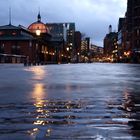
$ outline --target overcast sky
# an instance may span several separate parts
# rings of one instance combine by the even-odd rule
[[[78,30],[84,33],[92,39],[92,43],[98,45],[102,46],[103,39],[105,35],[108,31],[108,27],[111,23],[113,27],[113,30],[117,30],[118,21],[119,17],[123,17],[125,14],[126,10],[127,0],[0,0],[0,25],[4,25],[9,23],[9,7],[11,7],[12,11],[12,24],[14,25],[18,25],[20,24],[27,27],[33,22],[37,20],[36,18],[40,7],[41,14],[42,20],[44,23],[51,22],[75,22],[76,26],[76,30]]]

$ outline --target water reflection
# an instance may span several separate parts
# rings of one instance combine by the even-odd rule
[[[129,111],[127,112],[132,112],[135,105],[135,104],[130,93],[126,91],[124,93],[124,101],[123,106],[124,110]]]
[[[140,137],[140,132],[139,134],[140,130],[140,101],[139,92],[131,91],[128,90],[124,92],[124,99],[122,105],[122,109],[128,113],[126,114],[130,114],[126,116],[128,117],[127,124],[131,127],[130,130],[131,130],[130,133],[132,133],[135,137],[137,137],[135,136]]]
[[[38,103],[38,100],[44,99],[44,98],[46,94],[44,88],[44,84],[40,83],[36,83],[34,86],[34,88],[32,94],[32,98],[34,98]]]
[[[52,132],[57,130],[53,128],[55,127],[54,126],[58,127],[59,126],[63,126],[64,128],[70,126],[78,124],[78,119],[82,119],[85,117],[80,116],[79,112],[80,114],[81,112],[85,113],[81,110],[84,110],[84,102],[80,101],[81,100],[73,101],[67,100],[69,101],[63,100],[36,100],[35,104],[34,102],[35,110],[33,117],[34,115],[35,117],[35,121],[34,119],[33,124],[34,128],[32,130],[28,131],[28,134],[37,138],[39,136],[45,139],[45,137],[50,137],[55,135],[57,135]],[[58,134],[61,136],[64,134]],[[71,133],[71,131],[68,132]]]
[[[71,139],[77,139],[81,140],[85,139],[110,140],[112,139],[117,140],[123,139],[135,140],[140,138],[140,101],[139,92],[138,81],[135,85],[137,79],[130,72],[123,69],[125,68],[129,70],[125,65],[120,65],[118,66],[110,64],[110,67],[103,64],[98,66],[94,66],[90,65],[90,67],[86,65],[90,70],[90,71],[82,65],[82,69],[76,65],[61,65],[56,67],[50,65],[46,67],[42,66],[36,67],[26,67],[24,68],[27,73],[26,78],[23,76],[29,84],[25,86],[23,81],[22,85],[25,90],[22,95],[19,90],[5,96],[6,92],[3,94],[1,90],[1,97],[5,102],[0,101],[0,139],[5,140],[4,136],[7,138],[13,136],[13,140],[17,139],[26,140],[24,139],[31,140],[60,139],[64,140]],[[15,100],[10,100],[6,103],[6,99],[16,95],[23,96],[19,99],[20,103]],[[63,67],[68,67],[67,72]],[[138,70],[137,76],[138,78],[139,71]],[[104,70],[108,73],[103,73]],[[136,85],[137,89],[134,89]]]
[[[47,105],[47,101],[45,101],[45,98],[47,98],[47,91],[45,90],[45,86],[46,86],[44,82],[43,82],[46,77],[46,72],[44,68],[45,67],[31,67],[31,68],[27,70],[33,73],[32,81],[33,79],[33,91],[31,92],[31,96],[33,100],[34,104],[33,104],[35,108],[35,112],[32,112],[34,117],[35,117],[35,120],[33,122],[33,126],[35,126],[36,127],[28,131],[28,135],[29,134],[35,138],[36,139],[40,138],[41,137],[50,136],[52,129],[51,129],[46,126],[48,123],[49,122],[45,119],[49,117],[49,111],[46,107]],[[42,128],[42,126],[45,126],[45,129]]]
[[[44,67],[40,67],[38,66],[36,67],[30,67],[24,68],[24,70],[32,73],[33,75],[32,80],[37,80],[35,81],[39,80],[43,80],[47,74],[47,72]]]

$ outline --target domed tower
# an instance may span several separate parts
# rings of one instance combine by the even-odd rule
[[[48,27],[47,29],[46,23],[45,25],[42,21],[41,23],[41,16],[39,11],[37,18],[37,21],[31,24],[28,28],[31,32],[37,34],[35,35],[39,36],[43,33],[44,35],[44,33],[48,33],[49,34],[50,33]]]

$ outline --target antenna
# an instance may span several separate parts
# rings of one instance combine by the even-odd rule
[[[42,21],[41,20],[40,10],[40,6],[39,9],[38,15],[37,19],[38,17],[38,22]]]
[[[40,15],[40,5],[38,8],[38,9]]]
[[[112,31],[112,25],[109,25],[109,33],[113,32]]]
[[[11,7],[9,7],[9,25],[11,25]]]

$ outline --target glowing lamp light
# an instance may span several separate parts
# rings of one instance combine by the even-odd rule
[[[36,30],[36,35],[39,36],[40,36],[41,32],[40,30]]]
[[[67,48],[66,48],[68,52],[69,50],[68,46]]]

